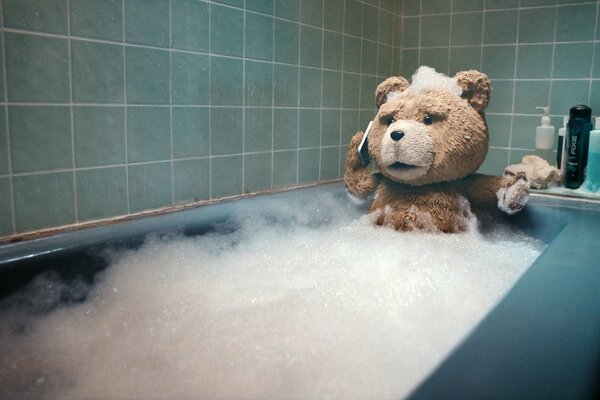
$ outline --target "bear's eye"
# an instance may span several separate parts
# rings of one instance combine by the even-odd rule
[[[393,117],[390,117],[385,120],[386,125],[389,126],[396,121],[394,119]]]
[[[434,119],[431,115],[427,114],[428,115],[425,115],[423,119],[423,123],[426,125],[431,125],[433,123]]]

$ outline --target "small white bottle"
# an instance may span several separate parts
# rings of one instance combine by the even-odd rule
[[[600,117],[595,117],[595,126],[594,130],[590,131],[588,154],[588,159],[586,171],[587,189],[592,192],[596,192],[600,191]]]
[[[543,110],[543,115],[541,119],[541,126],[536,127],[535,146],[535,154],[546,160],[549,164],[553,165],[553,159],[555,128],[550,123],[551,121],[549,115],[549,107],[535,107]]]

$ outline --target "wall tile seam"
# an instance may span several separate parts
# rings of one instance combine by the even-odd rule
[[[590,67],[590,71],[589,75],[590,79],[593,78],[594,72],[594,66],[597,61],[596,58],[596,53],[595,49],[597,44],[594,44],[594,48],[592,50],[592,58]],[[598,33],[598,17],[600,9],[600,1],[596,1],[596,14],[593,37],[596,38]],[[591,104],[592,94],[592,86],[591,82],[589,86],[587,104]],[[554,56],[555,46],[553,49],[553,60]],[[557,29],[555,27],[555,35]]]
[[[127,90],[127,83],[128,79],[126,59],[127,54],[126,43],[126,21],[125,0],[121,0],[122,14],[122,36],[121,40],[123,63],[123,93],[124,127],[124,139],[125,175],[126,183],[125,187],[126,195],[126,204],[127,214],[131,214],[132,210],[131,203],[131,197],[129,181],[130,181],[129,164],[129,153],[128,144],[129,140],[128,135],[128,108],[126,104],[128,95]]]
[[[70,132],[71,146],[72,168],[75,169],[76,161],[76,141],[74,123],[74,117],[73,94],[74,90],[73,77],[73,54],[71,34],[71,13],[68,12],[67,19],[68,45],[67,49],[68,53],[68,64],[69,106]],[[79,202],[76,175],[74,170],[72,174],[73,196],[74,218],[76,222],[79,222]],[[71,0],[67,0],[67,10],[70,10]]]
[[[175,191],[175,184],[174,155],[173,123],[173,106],[172,108],[173,100],[173,54],[172,50],[173,38],[172,0],[169,0],[169,30],[168,28],[169,36],[168,40],[169,46],[169,117],[169,148],[171,164],[170,165],[171,187],[171,203],[172,205],[176,204]]]
[[[513,80],[511,108],[511,115],[510,119],[511,125],[508,140],[509,138],[508,147],[509,147],[508,154],[508,158],[507,162],[510,162],[511,157],[512,153],[512,143],[514,131],[513,129],[515,116],[514,116],[516,100],[516,85],[517,69],[519,57],[519,46],[515,46],[515,55],[513,69]],[[516,37],[518,42],[520,31],[521,15],[520,11],[517,15]]]

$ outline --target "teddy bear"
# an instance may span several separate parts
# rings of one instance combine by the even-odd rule
[[[433,68],[421,66],[413,76],[410,84],[404,77],[393,76],[378,85],[375,94],[377,113],[366,132],[358,132],[351,139],[346,157],[344,180],[347,191],[356,198],[372,201],[370,210],[377,225],[388,225],[401,231],[419,230],[457,232],[468,230],[472,206],[479,208],[496,207],[508,214],[514,214],[524,208],[529,196],[529,186],[524,173],[500,177],[476,173],[486,157],[488,149],[488,130],[484,112],[491,95],[491,85],[487,75],[475,70],[460,71],[453,78],[437,72]],[[375,169],[368,165],[372,159]]]

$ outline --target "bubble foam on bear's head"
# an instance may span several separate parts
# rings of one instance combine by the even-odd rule
[[[292,201],[264,200],[266,211],[256,211],[253,203],[236,203],[237,216],[211,234],[190,238],[149,238],[141,248],[115,254],[113,264],[100,275],[86,294],[87,300],[35,315],[0,307],[0,398],[234,398],[238,399],[371,398],[402,398],[432,371],[503,296],[539,254],[544,245],[506,227],[481,235],[475,227],[462,234],[399,232],[389,228],[373,226],[364,209],[350,204],[343,194],[298,197]],[[57,283],[48,275],[52,297]],[[34,294],[45,286],[36,280]]]
[[[421,66],[413,75],[411,79],[411,84],[407,90],[417,93],[432,89],[442,90],[457,96],[460,97],[462,94],[462,89],[454,78],[449,77],[442,73],[438,72],[433,68],[426,66]],[[398,96],[402,92],[392,91],[386,95],[386,100],[389,101]]]

